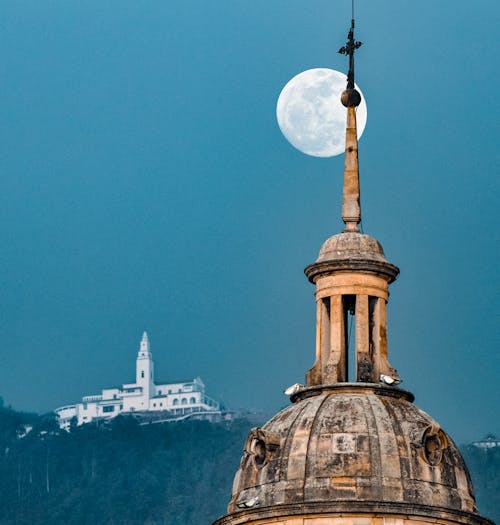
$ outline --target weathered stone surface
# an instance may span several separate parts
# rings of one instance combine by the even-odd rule
[[[305,272],[309,280],[314,283],[321,276],[340,271],[355,271],[373,273],[387,276],[388,282],[394,281],[399,273],[399,269],[386,260],[382,247],[378,241],[368,235],[357,232],[344,232],[333,236],[326,240],[321,248],[316,262],[306,267]]]
[[[269,433],[273,440],[257,464],[253,455],[246,452],[241,461],[228,511],[232,513],[239,510],[242,502],[258,497],[257,507],[271,507],[279,505],[345,501],[414,504],[475,513],[476,509],[468,472],[457,448],[435,421],[409,401],[409,396],[398,389],[358,383],[311,389],[300,393],[295,403],[278,414],[263,426],[259,439]],[[267,444],[259,442],[259,455]],[[356,510],[356,502],[351,510]]]
[[[418,505],[393,504],[389,505],[376,502],[362,502],[357,505],[358,511],[349,511],[354,502],[333,502],[329,503],[311,503],[299,505],[294,504],[243,511],[231,514],[217,520],[213,525],[379,525],[495,525],[491,521],[476,514],[463,511],[455,511]]]
[[[387,263],[382,246],[376,239],[368,235],[357,232],[345,232],[335,235],[327,239],[324,243],[321,248],[316,262],[321,262],[333,260],[351,259],[369,259]]]

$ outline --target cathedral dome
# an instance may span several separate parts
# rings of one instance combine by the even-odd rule
[[[304,389],[292,396],[293,404],[276,415],[260,429],[253,429],[246,442],[244,455],[235,478],[229,512],[234,513],[255,500],[253,513],[273,508],[273,516],[285,515],[288,508],[314,508],[316,512],[341,512],[345,510],[367,512],[410,512],[422,515],[436,515],[437,510],[476,517],[476,509],[468,472],[460,453],[451,439],[432,418],[412,404],[413,396],[403,390],[373,384],[346,383]]]

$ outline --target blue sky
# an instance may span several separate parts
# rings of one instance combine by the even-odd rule
[[[281,390],[302,378],[314,361],[315,311],[313,290],[301,271],[315,259],[323,240],[342,229],[340,213],[343,158],[307,158],[284,140],[275,121],[275,103],[284,83],[303,70],[320,66],[346,71],[346,59],[335,51],[344,44],[350,18],[349,0],[303,2],[294,0],[46,1],[1,1],[0,27],[0,227],[1,245],[0,394],[16,408],[44,411],[133,378],[135,357],[142,331],[148,329],[159,379],[202,376],[210,393],[232,407],[251,407],[272,412],[288,403]],[[497,25],[499,2],[357,0],[357,37],[365,43],[358,53],[356,79],[368,102],[368,123],[360,145],[363,229],[381,241],[389,260],[402,269],[389,303],[389,355],[419,406],[434,416],[459,442],[482,437],[489,430],[500,434],[498,411],[499,401],[498,154],[499,89]]]

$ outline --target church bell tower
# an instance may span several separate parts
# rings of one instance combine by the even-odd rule
[[[147,406],[147,403],[154,394],[154,364],[151,351],[150,350],[150,344],[147,332],[144,332],[142,337],[136,362],[136,384],[142,388],[142,394],[144,398],[143,406]]]
[[[468,471],[457,447],[437,422],[413,404],[414,395],[398,387],[400,379],[388,359],[386,306],[389,296],[389,287],[400,271],[386,259],[381,245],[377,240],[359,231],[361,216],[356,111],[361,99],[354,82],[354,54],[361,44],[355,40],[353,18],[346,45],[339,51],[350,58],[347,86],[341,97],[347,116],[342,217],[346,229],[325,241],[315,262],[306,267],[305,275],[315,286],[317,321],[315,363],[306,375],[306,386],[297,385],[290,396],[291,404],[260,428],[252,429],[244,446],[244,453],[235,477],[227,515],[216,521],[216,525],[494,525],[478,514]]]

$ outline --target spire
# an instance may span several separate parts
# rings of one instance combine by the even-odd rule
[[[146,331],[144,331],[143,334],[140,345],[140,353],[149,353],[150,351],[150,345],[148,336]]]
[[[353,17],[351,21],[351,27],[348,34],[348,39],[346,45],[341,48],[339,53],[349,56],[349,69],[347,77],[347,87],[341,96],[342,103],[347,109],[346,141],[345,156],[342,218],[346,226],[344,231],[349,232],[358,232],[358,225],[361,220],[360,195],[359,174],[358,151],[356,119],[356,107],[361,103],[361,94],[355,89],[354,74],[354,53],[363,43],[354,40],[354,32],[355,22]]]

